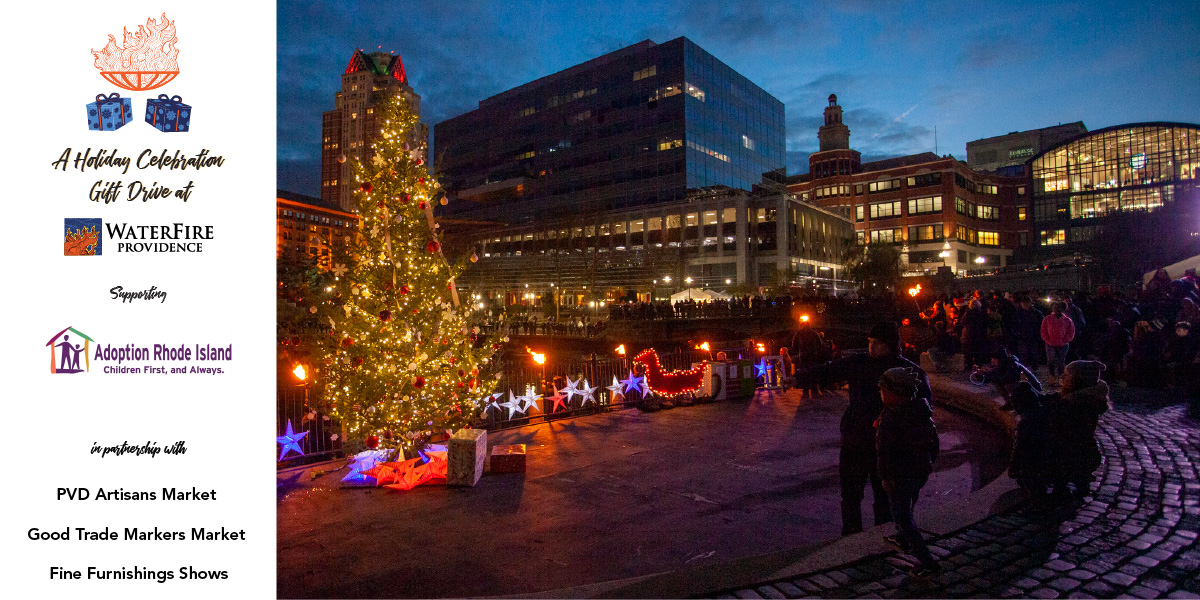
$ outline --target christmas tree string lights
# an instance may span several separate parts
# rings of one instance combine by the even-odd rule
[[[426,144],[414,142],[410,133],[420,125],[400,95],[384,97],[375,104],[376,123],[382,128],[375,143],[354,160],[360,228],[345,264],[338,262],[329,300],[320,305],[332,328],[317,377],[333,416],[340,419],[351,441],[377,436],[382,446],[402,448],[411,456],[435,433],[461,428],[489,402],[496,383],[493,344],[477,344],[478,329],[473,327],[471,307],[460,305],[454,279],[465,268],[466,260],[453,264],[445,258],[431,204],[445,195],[422,165]]]

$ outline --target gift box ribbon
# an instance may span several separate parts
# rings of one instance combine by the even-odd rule
[[[121,114],[121,123],[123,124],[127,122],[127,121],[124,109],[124,103],[118,93],[113,93],[106,97],[102,92],[95,97],[98,113],[100,108],[104,105],[116,102],[120,106]]]
[[[174,130],[178,132],[181,108],[187,106],[183,104],[181,96],[177,95],[169,97],[165,94],[159,94],[157,101],[165,108],[174,108],[176,117]],[[157,117],[158,111],[154,110],[152,118],[152,125],[157,125]]]

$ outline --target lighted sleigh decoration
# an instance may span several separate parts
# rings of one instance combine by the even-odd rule
[[[110,34],[108,44],[100,51],[92,50],[96,68],[100,69],[102,76],[112,84],[131,91],[146,91],[156,89],[172,81],[180,72],[177,61],[178,51],[174,46],[177,41],[174,22],[168,20],[164,13],[160,22],[150,18],[133,33],[125,28],[121,46],[117,45],[116,38]]]
[[[676,397],[694,393],[702,387],[707,360],[688,370],[663,371],[659,358],[655,350],[651,348],[644,350],[633,358],[633,362],[639,363],[645,367],[645,380],[647,385],[653,393],[669,397]]]

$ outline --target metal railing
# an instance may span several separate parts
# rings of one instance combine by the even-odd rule
[[[628,395],[612,391],[608,388],[627,378],[635,368],[631,357],[600,357],[592,355],[563,360],[548,360],[546,365],[536,365],[527,359],[510,359],[503,365],[496,390],[503,395],[494,400],[497,405],[510,400],[509,396],[538,395],[537,408],[525,402],[525,411],[487,405],[480,426],[490,430],[502,429],[634,407],[643,401],[642,392],[631,390]],[[587,401],[580,395],[573,395],[559,406],[545,398],[555,393],[554,379],[558,377],[569,378],[581,387],[585,384],[594,388],[594,402]],[[659,359],[664,371],[688,369],[695,363],[711,359],[712,353],[704,351],[682,351],[660,354]]]
[[[277,436],[284,436],[290,421],[294,435],[306,433],[298,442],[299,447],[304,451],[302,456],[292,451],[279,462],[279,466],[293,466],[316,459],[326,459],[333,458],[343,451],[343,434],[340,422],[314,408],[309,407],[306,386],[292,386],[277,389]],[[278,443],[276,447],[277,457],[281,447]]]

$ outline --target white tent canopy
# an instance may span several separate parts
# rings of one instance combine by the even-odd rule
[[[1184,275],[1185,270],[1190,269],[1196,269],[1200,270],[1200,254],[1165,267],[1171,279],[1178,279]],[[1145,286],[1153,276],[1156,271],[1149,271],[1143,275],[1143,286]]]
[[[715,290],[699,288],[688,288],[674,294],[669,298],[672,304],[690,299],[697,302],[706,302],[716,300],[728,300],[730,296]]]

